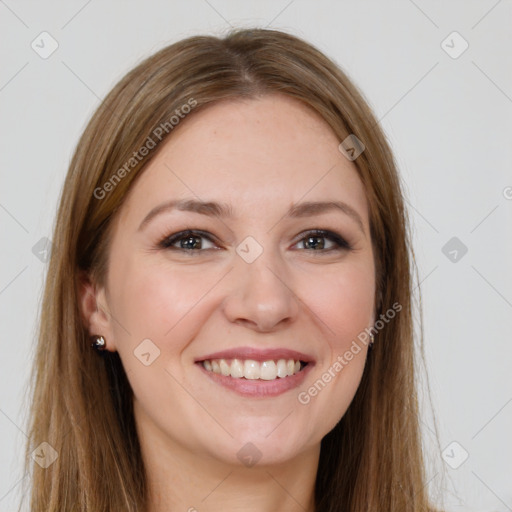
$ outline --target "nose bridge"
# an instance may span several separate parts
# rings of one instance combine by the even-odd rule
[[[225,313],[232,322],[245,323],[261,330],[270,330],[284,321],[290,322],[298,313],[298,303],[290,282],[289,274],[286,270],[285,263],[280,256],[278,248],[271,245],[267,236],[265,244],[259,242],[253,237],[247,237],[237,246],[232,276],[233,284],[225,303]]]
[[[270,303],[278,299],[282,299],[289,294],[289,290],[283,282],[283,278],[286,273],[284,270],[284,266],[277,247],[273,247],[268,237],[262,245],[252,237],[247,237],[237,248],[237,259],[235,265],[240,271],[241,277],[241,286],[244,280],[245,284],[243,290],[246,295],[251,294],[258,298],[262,301]]]

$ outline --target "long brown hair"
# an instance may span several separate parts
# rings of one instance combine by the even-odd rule
[[[112,222],[130,188],[174,128],[170,119],[184,111],[184,105],[194,106],[188,116],[218,101],[274,93],[290,96],[310,107],[327,122],[341,142],[353,133],[367,148],[354,162],[368,197],[372,240],[376,262],[376,318],[397,303],[403,308],[377,335],[358,390],[344,417],[322,441],[315,492],[316,512],[359,511],[427,512],[429,508],[422,454],[415,383],[411,277],[412,269],[407,222],[400,181],[389,145],[367,103],[345,74],[325,55],[299,38],[276,30],[236,30],[225,37],[195,36],[172,44],[142,62],[116,85],[94,114],[78,144],[67,175],[58,210],[40,320],[40,329],[32,382],[32,401],[27,450],[27,467],[31,472],[31,511],[38,512],[84,511],[140,511],[146,509],[147,485],[132,409],[132,392],[118,354],[110,352],[101,358],[91,350],[79,306],[80,277],[85,271],[98,283],[103,285],[108,265],[109,244]],[[46,470],[31,460],[30,453],[42,442],[48,442],[59,455]],[[148,154],[136,162],[129,159],[145,145]]]

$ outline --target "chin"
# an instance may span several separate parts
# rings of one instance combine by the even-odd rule
[[[250,467],[276,465],[288,462],[320,442],[323,435],[319,434],[316,440],[307,435],[306,428],[294,424],[292,430],[288,422],[293,417],[291,413],[289,418],[283,421],[284,416],[277,419],[266,418],[262,421],[253,420],[250,428],[239,427],[229,430],[234,438],[225,438],[225,443],[220,443],[216,445],[214,456],[227,464]]]

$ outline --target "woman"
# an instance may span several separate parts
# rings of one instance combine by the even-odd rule
[[[367,104],[345,75],[322,53],[298,38],[274,30],[237,30],[224,38],[192,37],[167,47],[138,65],[115,86],[93,117],[80,140],[63,189],[45,292],[36,360],[30,441],[26,451],[33,465],[31,501],[32,511],[294,510],[319,511],[429,511],[421,451],[413,363],[410,262],[406,220],[399,180],[388,144]]]

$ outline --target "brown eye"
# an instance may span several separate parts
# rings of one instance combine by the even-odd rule
[[[211,249],[216,247],[211,238],[205,233],[201,231],[191,230],[186,230],[168,236],[159,243],[162,248],[188,252],[206,250]]]
[[[310,236],[308,237],[303,239],[305,248],[308,249],[312,249],[317,250],[326,248],[325,247],[325,237],[317,236]]]
[[[298,243],[303,245],[302,250],[325,252],[329,252],[333,250],[350,250],[351,247],[346,240],[339,235],[330,231],[322,230],[315,230],[307,233]]]
[[[201,249],[202,247],[202,240],[200,236],[198,236],[192,235],[194,236],[189,236],[181,238],[178,240],[179,244],[179,248],[184,249]]]

